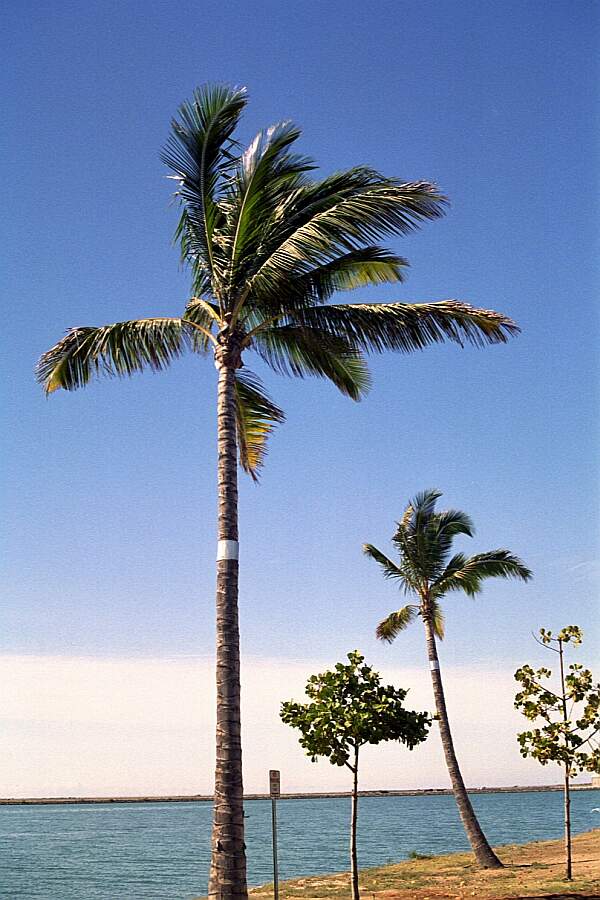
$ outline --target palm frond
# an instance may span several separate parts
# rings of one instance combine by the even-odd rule
[[[413,519],[412,528],[415,529],[421,524],[429,520],[434,513],[437,500],[443,496],[441,491],[437,489],[426,489],[418,493],[410,500],[407,509],[411,508]]]
[[[246,319],[254,320],[263,315],[285,318],[299,310],[327,302],[336,291],[344,291],[387,283],[398,283],[404,281],[404,270],[409,265],[407,260],[376,245],[344,253],[328,262],[309,268],[303,266],[300,274],[292,274],[279,285],[275,296],[252,293],[243,299]]]
[[[480,347],[486,344],[504,343],[521,329],[510,319],[493,311],[475,308],[454,300],[427,303],[351,304],[321,306],[298,310],[293,316],[299,323],[317,327],[324,331],[343,336],[353,345],[365,351],[378,352],[393,350],[407,353],[422,349],[432,344],[450,341],[463,346],[467,343]]]
[[[299,276],[287,280],[281,291],[281,308],[293,310],[326,302],[337,291],[344,291],[387,283],[399,283],[404,281],[404,269],[408,267],[408,261],[377,245],[373,245],[345,253],[326,263],[315,267]]]
[[[202,258],[202,264],[216,281],[222,275],[223,261],[216,259],[218,248],[214,240],[215,229],[223,216],[218,203],[219,182],[228,172],[236,160],[232,136],[247,101],[246,89],[221,85],[207,85],[196,90],[191,101],[183,103],[179,109],[179,117],[172,120],[171,126],[172,132],[161,155],[162,160],[174,174],[173,178],[180,184],[175,196],[183,203],[184,209],[176,236],[184,240],[185,255]]]
[[[458,535],[465,535],[471,537],[474,535],[475,531],[474,525],[471,519],[464,511],[452,509],[441,511],[436,514],[436,529],[439,539],[451,539]]]
[[[202,353],[205,349],[205,338],[178,318],[152,318],[122,322],[100,327],[78,327],[70,329],[64,338],[42,355],[36,367],[36,377],[48,394],[58,389],[74,390],[83,386],[97,375],[124,376],[147,369],[162,371],[188,348]]]
[[[435,512],[435,505],[442,493],[438,490],[430,489],[419,493],[409,503],[392,539],[400,553],[404,568],[412,572],[412,583],[423,587],[434,578],[445,562],[446,550],[444,543],[439,541],[437,531],[437,516]]]
[[[504,549],[499,549],[472,556],[468,562],[476,567],[482,578],[497,577],[527,581],[532,578],[533,574],[521,559]]]
[[[444,570],[431,585],[432,596],[440,597],[450,591],[459,590],[470,596],[475,596],[481,589],[481,582],[469,569],[465,568],[468,558],[464,553],[458,552],[449,560]]]
[[[212,289],[212,248],[209,255],[208,250],[204,220],[199,212],[194,213],[193,209],[183,207],[173,237],[173,245],[179,244],[181,263],[190,266],[192,274],[192,281],[191,290],[196,295],[203,295]]]
[[[306,273],[309,269],[332,261],[341,254],[359,249],[387,234],[402,234],[416,229],[424,220],[437,218],[443,214],[446,200],[430,182],[404,183],[396,179],[386,178],[368,167],[355,167],[298,189],[275,214],[264,240],[261,255],[257,260],[256,270],[252,279],[252,289],[255,295],[276,297],[278,290],[292,278]]]
[[[245,290],[247,277],[251,272],[271,217],[278,206],[295,188],[304,183],[304,174],[315,167],[313,161],[307,157],[288,152],[290,145],[300,137],[300,130],[292,122],[282,122],[258,133],[240,159],[236,166],[221,204],[225,218],[219,233],[219,239],[222,243],[229,259],[229,292],[233,293],[236,283],[239,290]]]
[[[243,469],[257,482],[258,474],[264,462],[267,448],[267,440],[276,424],[283,422],[285,417],[283,413],[267,396],[258,377],[246,369],[239,369],[236,373],[235,393],[236,397],[236,423],[240,463]]]
[[[370,388],[370,377],[364,358],[343,339],[326,333],[321,333],[317,328],[305,328],[292,325],[275,325],[255,335],[254,347],[269,366],[279,373],[302,377],[309,375],[327,378],[344,394],[355,400],[360,400]]]
[[[425,501],[419,506],[417,497],[413,502],[416,508],[413,528],[411,534],[411,540],[418,555],[421,569],[426,570],[429,583],[439,577],[447,563],[455,537],[462,535],[472,536],[474,528],[470,519],[464,512],[457,510],[434,511],[435,501],[441,494],[435,490],[422,495]]]
[[[409,502],[406,507],[403,514],[402,519],[397,524],[397,534],[407,532],[410,526],[411,521],[414,515],[414,508],[412,502]],[[442,494],[438,492],[439,496]]]
[[[221,328],[223,325],[223,320],[218,306],[210,301],[202,297],[193,297],[187,302],[183,316],[184,321],[200,326],[210,333],[213,328]]]
[[[381,567],[385,578],[398,579],[402,578],[402,572],[398,565],[390,559],[372,544],[367,543],[363,545],[363,553],[376,561]]]
[[[445,624],[443,611],[436,599],[429,599],[429,606],[432,622],[434,632],[436,637],[443,641],[445,632]]]
[[[379,623],[376,629],[376,637],[381,640],[391,643],[401,631],[405,630],[418,615],[418,607],[414,605],[408,605],[392,613],[385,619]]]
[[[532,577],[532,573],[520,559],[506,550],[501,549],[475,555],[467,558],[464,554],[458,553],[450,560],[445,570],[432,587],[436,597],[451,591],[460,591],[470,596],[474,596],[481,591],[483,581],[489,578],[498,577],[507,579],[512,578],[527,581]]]

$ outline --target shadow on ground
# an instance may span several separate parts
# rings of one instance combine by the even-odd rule
[[[519,897],[518,900],[598,900],[600,897],[600,893],[589,894],[577,893],[557,893],[553,894],[533,895],[524,895]]]

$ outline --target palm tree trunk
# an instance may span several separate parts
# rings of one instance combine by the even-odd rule
[[[358,862],[357,857],[357,827],[358,805],[358,759],[359,749],[356,745],[354,764],[352,768],[353,774],[353,785],[351,807],[351,822],[350,845],[351,867],[351,894],[352,900],[359,900]]]
[[[216,759],[209,896],[218,900],[229,898],[247,898],[246,867],[244,829],[240,709],[240,669],[238,607],[238,563],[237,458],[235,410],[235,366],[222,357],[217,357],[218,379],[218,539],[216,605],[217,609],[216,636],[216,674],[217,696]]]
[[[460,816],[468,838],[479,865],[486,868],[501,868],[502,864],[490,846],[478,822],[466,790],[455,752],[448,718],[431,615],[424,611],[423,616],[434,697],[440,732],[445,758]]]

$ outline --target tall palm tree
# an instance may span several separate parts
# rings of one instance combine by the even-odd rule
[[[445,340],[482,346],[506,341],[519,328],[505,316],[458,302],[327,304],[336,291],[402,281],[407,261],[375,243],[383,234],[404,234],[443,214],[446,199],[427,181],[405,183],[361,166],[318,180],[310,177],[313,161],[292,149],[301,131],[288,121],[260,132],[244,151],[233,136],[247,99],[245,89],[207,85],[180,107],[162,156],[176,183],[181,212],[176,238],[192,275],[192,296],[180,317],[147,318],[104,326],[72,328],[38,363],[38,378],[48,392],[81,388],[97,375],[128,375],[146,369],[161,371],[184,351],[213,356],[218,374],[217,426],[218,434],[217,669],[217,749],[210,896],[246,897],[239,692],[237,461],[255,479],[264,459],[267,436],[284,415],[265,393],[259,379],[245,367],[245,355],[254,350],[274,371],[301,377],[311,375],[327,378],[344,394],[358,401],[369,388],[369,376],[363,353],[390,350],[410,352]]]
[[[489,868],[500,868],[502,864],[490,846],[477,820],[465,787],[455,752],[447,711],[435,638],[444,639],[444,621],[440,602],[449,592],[460,591],[473,598],[481,591],[483,581],[491,577],[514,578],[526,581],[531,578],[531,573],[520,559],[503,549],[490,551],[469,557],[460,552],[450,556],[454,538],[460,535],[473,536],[474,526],[466,513],[456,510],[436,511],[435,506],[442,493],[436,490],[428,490],[416,495],[407,506],[392,541],[399,554],[399,562],[393,561],[371,544],[364,544],[363,551],[381,566],[385,577],[397,581],[402,592],[415,598],[417,602],[407,605],[392,613],[377,626],[377,638],[391,643],[413,620],[420,616],[423,621],[437,716],[443,748],[454,794],[465,830],[479,865]]]

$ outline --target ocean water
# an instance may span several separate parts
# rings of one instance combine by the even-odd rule
[[[188,900],[206,893],[212,806],[206,802],[179,803],[15,806],[0,806],[0,899],[5,900]],[[359,866],[368,867],[403,860],[412,851],[435,854],[469,849],[452,796],[361,797],[359,812]],[[349,798],[278,801],[280,879],[348,870]],[[473,805],[489,839],[494,845],[557,838],[562,834],[562,794],[558,791],[472,795]],[[258,800],[246,802],[248,870],[249,882],[254,885],[272,880],[271,801]],[[574,833],[600,826],[600,789],[573,792],[572,807]]]

